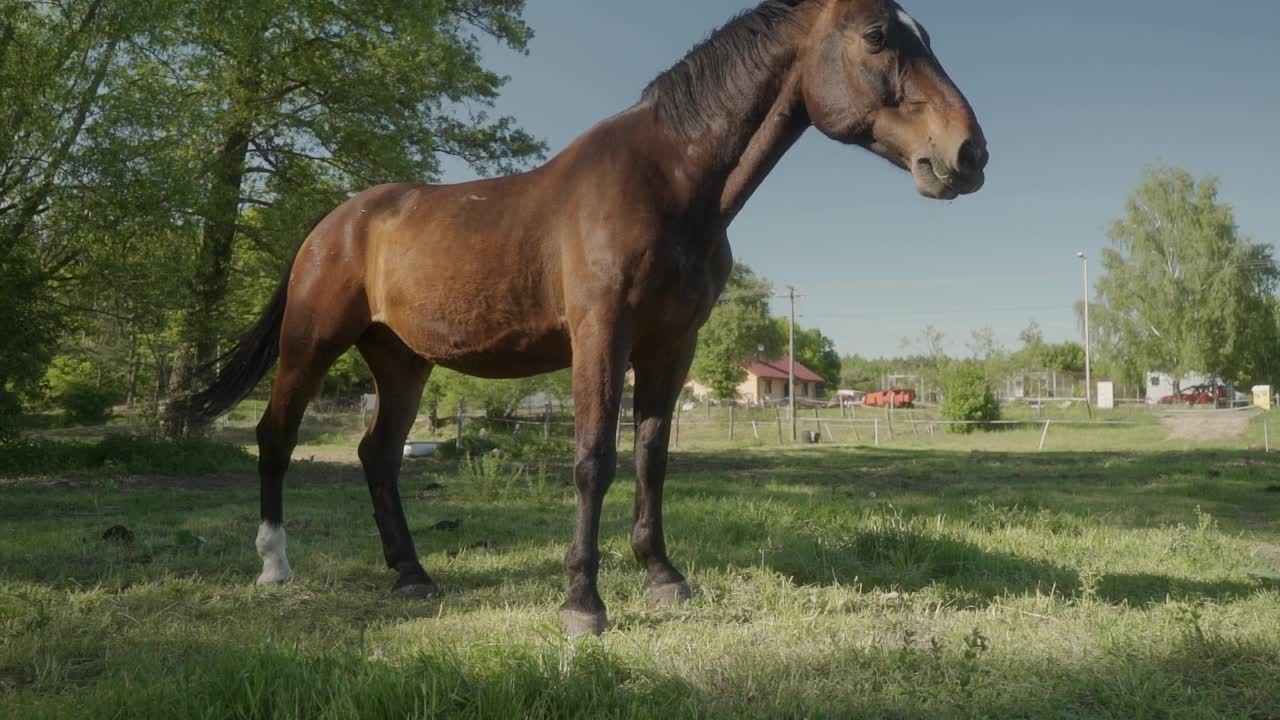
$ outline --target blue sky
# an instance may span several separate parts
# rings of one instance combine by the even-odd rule
[[[903,4],[930,32],[939,58],[975,108],[993,152],[986,188],[977,195],[942,204],[916,196],[910,177],[860,149],[838,146],[812,129],[784,159],[729,230],[735,255],[779,286],[796,285],[802,324],[821,327],[843,353],[898,354],[904,337],[916,338],[931,322],[944,332],[949,352],[965,355],[971,330],[990,324],[1003,344],[1016,347],[1018,332],[1035,318],[1051,341],[1080,337],[1072,305],[1083,292],[1078,250],[1088,253],[1095,271],[1109,224],[1123,212],[1125,196],[1139,182],[1144,165],[1161,162],[1220,177],[1222,199],[1234,206],[1241,232],[1259,242],[1276,242],[1280,229],[1280,3],[1269,0],[1074,0],[1070,2],[905,0]],[[633,104],[645,84],[731,16],[752,4],[741,0],[528,0],[526,18],[537,33],[527,56],[495,49],[485,56],[490,67],[512,78],[497,107],[558,151],[597,121]],[[455,182],[472,176],[456,167],[445,178]]]

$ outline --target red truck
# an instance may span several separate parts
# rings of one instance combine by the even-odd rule
[[[914,389],[899,389],[895,388],[866,394],[864,405],[868,407],[884,407],[892,405],[895,409],[913,407],[917,395]]]

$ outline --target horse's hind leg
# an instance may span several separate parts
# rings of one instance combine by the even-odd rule
[[[366,476],[387,565],[399,573],[393,590],[402,596],[424,597],[435,591],[434,583],[420,564],[404,513],[399,491],[398,480],[403,458],[403,446],[417,415],[423,390],[432,366],[414,353],[389,330],[382,326],[375,326],[356,344],[373,373],[377,388],[378,404],[373,422],[359,446],[359,454]]]
[[[286,539],[283,527],[283,480],[298,438],[298,430],[308,404],[319,388],[330,366],[352,343],[335,340],[318,341],[312,336],[292,330],[286,315],[282,350],[268,407],[257,427],[259,458],[261,521],[255,545],[263,563],[262,573],[257,580],[257,584],[272,584],[286,582],[293,576],[286,553]]]

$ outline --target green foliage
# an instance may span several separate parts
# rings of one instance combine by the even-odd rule
[[[543,394],[553,401],[565,402],[572,398],[572,386],[571,372],[567,370],[527,378],[508,380],[494,380],[465,375],[443,368],[435,368],[424,392],[424,406],[428,412],[435,411],[444,416],[456,415],[459,401],[465,401],[467,415],[479,412],[490,418],[502,418],[512,416],[523,402],[538,394]]]
[[[1113,244],[1103,255],[1104,272],[1097,284],[1098,304],[1093,314],[1100,337],[1101,355],[1130,382],[1138,381],[1146,371],[1161,370],[1180,378],[1191,371],[1205,372],[1240,381],[1269,376],[1280,354],[1272,294],[1280,277],[1270,246],[1256,245],[1238,234],[1231,207],[1219,201],[1217,180],[1211,176],[1198,182],[1184,170],[1163,167],[1149,170],[1140,186],[1129,198],[1125,217],[1114,223],[1109,234]]]
[[[357,190],[385,181],[438,181],[444,157],[459,158],[481,174],[523,169],[545,149],[507,117],[490,116],[505,78],[483,67],[482,54],[496,43],[523,52],[530,38],[521,0],[409,3],[291,3],[278,0],[110,3],[99,0],[64,0],[56,3],[0,2],[0,317],[19,318],[0,347],[0,436],[12,433],[21,397],[31,396],[55,353],[90,358],[122,396],[153,406],[171,393],[190,366],[193,340],[208,358],[256,317],[306,231],[323,213]],[[340,368],[331,389],[347,393],[365,380],[357,363]]]
[[[1000,407],[993,394],[982,366],[976,363],[955,363],[949,367],[943,376],[944,390],[944,400],[941,410],[942,417],[947,420],[973,422],[987,422],[1000,420]],[[954,432],[971,433],[978,426],[968,425],[949,426]]]
[[[112,408],[117,398],[116,394],[107,389],[84,383],[74,383],[65,390],[60,399],[60,405],[64,413],[64,422],[69,425],[79,426],[86,425],[101,425],[111,418]]]
[[[454,460],[480,456],[491,452],[499,447],[499,442],[492,435],[468,432],[462,436],[462,445],[461,449],[454,440],[443,441],[437,449],[434,457],[444,460]]]
[[[0,446],[0,475],[15,476],[107,471],[127,474],[173,476],[177,477],[230,471],[249,472],[255,467],[254,458],[241,447],[200,439],[160,441],[125,435],[110,435],[94,443],[21,440]]]
[[[1082,372],[1085,368],[1085,347],[1080,343],[1071,341],[1055,344],[1046,343],[1039,325],[1033,321],[1019,334],[1024,347],[1012,359],[1012,363],[1025,370],[1054,370],[1064,372]]]
[[[48,398],[63,411],[64,423],[70,425],[95,425],[104,423],[111,417],[111,408],[119,399],[119,393],[114,389],[99,382],[97,369],[87,360],[79,360],[65,356],[59,356],[51,364],[45,376],[44,385]]]
[[[795,337],[796,360],[815,372],[827,381],[820,387],[827,389],[836,389],[841,378],[842,360],[835,347],[834,341],[827,337],[817,328],[804,328],[797,325]],[[778,343],[783,345],[784,355],[788,336],[788,319],[779,317],[774,319],[774,332]]]
[[[366,393],[373,393],[375,388],[371,372],[361,355],[353,348],[341,356],[329,370],[323,390],[328,397],[354,399]]]
[[[892,361],[883,358],[877,359],[870,359],[857,355],[845,355],[841,361],[841,388],[872,392],[880,390],[881,378],[893,370]]]
[[[760,353],[760,346],[764,346],[763,357],[776,357],[785,345],[785,335],[778,332],[777,326],[769,315],[768,297],[772,292],[771,285],[742,263],[736,263],[721,299],[699,332],[697,349],[689,376],[710,388],[715,399],[735,399],[738,386],[747,378],[743,364]]]

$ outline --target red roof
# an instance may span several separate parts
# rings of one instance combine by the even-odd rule
[[[770,379],[788,379],[789,358],[785,356],[777,360],[771,361],[758,361],[750,363],[745,368],[747,372],[759,378]],[[796,380],[805,382],[824,383],[825,379],[815,373],[797,361],[795,365],[795,376]]]

